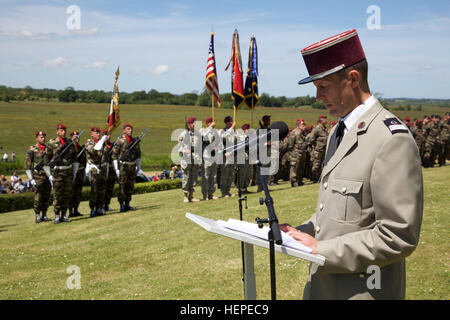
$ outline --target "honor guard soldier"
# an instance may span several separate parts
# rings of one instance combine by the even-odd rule
[[[81,134],[77,131],[75,131],[70,134],[71,139],[74,141],[74,147],[77,155],[74,164],[74,172],[72,192],[71,197],[69,209],[69,217],[73,217],[82,216],[78,209],[80,203],[84,178],[85,177],[86,159],[85,146],[79,146],[79,139],[78,135]]]
[[[312,254],[320,254],[326,258],[324,265],[310,264],[308,280],[303,295],[304,299],[336,300],[343,299],[376,299],[389,300],[404,299],[406,290],[406,269],[405,260],[416,248],[419,240],[423,209],[423,181],[418,148],[407,127],[394,115],[383,107],[371,93],[367,79],[368,65],[356,30],[350,30],[307,47],[301,51],[310,76],[300,81],[299,84],[313,82],[317,90],[316,99],[324,103],[331,116],[338,117],[340,121],[329,134],[315,213],[308,221],[295,228],[288,225],[280,225],[280,229],[312,249]],[[370,281],[374,274],[380,285],[374,285]]]
[[[105,214],[104,207],[105,196],[107,176],[108,167],[109,165],[107,148],[104,144],[108,137],[104,136],[100,140],[100,129],[97,127],[91,127],[91,139],[88,139],[85,145],[86,149],[87,161],[86,172],[89,178],[91,189],[89,204],[91,210],[90,217],[100,216]]]
[[[55,218],[54,223],[58,224],[61,222],[71,222],[66,216],[72,191],[74,168],[73,163],[77,155],[74,147],[70,140],[66,138],[66,126],[63,124],[58,124],[56,132],[57,137],[50,140],[45,151],[44,162],[44,170],[50,181],[53,185],[54,193],[54,206]]]
[[[186,124],[187,128],[178,138],[179,144],[179,149],[178,149],[181,159],[181,165],[183,177],[182,182],[182,188],[184,195],[184,203],[193,202],[198,202],[198,199],[193,198],[194,188],[198,177],[199,165],[201,164],[202,138],[200,132],[195,130],[195,117],[189,117]]]
[[[292,131],[289,138],[290,160],[290,178],[291,186],[295,187],[303,185],[303,177],[305,169],[307,143],[304,133],[306,126],[304,120],[300,118],[296,120],[297,125],[296,128]]]
[[[220,188],[222,197],[232,197],[230,191],[234,176],[234,153],[224,153],[223,160],[221,165]],[[227,116],[224,118],[225,128],[219,130],[219,135],[222,140],[223,148],[227,148],[233,146],[235,143],[235,130],[236,122],[234,122],[231,116]]]
[[[249,184],[251,172],[250,161],[250,152],[255,152],[252,150],[250,150],[249,146],[244,147],[242,157],[240,155],[238,150],[237,162],[236,166],[237,165],[239,169],[239,183],[236,184],[243,194],[249,193],[247,189]],[[246,123],[241,126],[242,131],[237,134],[237,143],[244,143],[248,145],[250,140],[249,134],[250,124]],[[254,155],[252,160],[256,159],[256,155]]]
[[[202,140],[203,158],[203,165],[202,188],[203,200],[208,200],[219,199],[214,196],[216,179],[217,168],[216,157],[218,149],[217,145],[220,139],[215,129],[215,123],[211,117],[207,117],[205,120],[206,128],[201,129]]]
[[[327,117],[324,115],[320,115],[317,121],[317,125],[313,128],[312,132],[307,136],[307,142],[312,146],[311,159],[312,168],[311,169],[311,177],[313,182],[318,182],[321,174],[323,160],[324,160],[326,145],[327,143],[328,131],[326,126],[327,122]]]
[[[139,143],[132,150],[127,150],[129,145],[133,143],[134,139],[132,136],[133,130],[133,126],[126,122],[123,127],[123,133],[122,137],[118,138],[113,148],[111,155],[115,172],[119,180],[119,184],[118,201],[120,205],[120,212],[125,212],[131,210],[136,210],[136,208],[129,205],[132,198],[134,187],[136,180],[136,174],[141,168],[141,151]],[[126,157],[122,156],[126,155]]]
[[[27,152],[25,164],[26,173],[31,184],[35,190],[34,209],[36,217],[36,223],[39,223],[43,221],[52,221],[46,215],[49,204],[51,189],[51,185],[49,180],[43,169],[43,159],[45,152],[45,142],[46,134],[42,131],[38,131],[35,135],[36,142],[35,145],[31,146]],[[42,218],[40,215],[42,212]]]
[[[102,132],[103,136],[107,136],[107,140],[105,142],[105,153],[107,150],[108,154],[108,167],[106,185],[104,204],[104,208],[105,212],[109,211],[113,210],[109,207],[111,200],[114,188],[115,183],[117,179],[117,176],[113,165],[111,156],[112,152],[113,145],[110,141],[110,136],[108,136],[108,133],[106,129],[103,129]]]

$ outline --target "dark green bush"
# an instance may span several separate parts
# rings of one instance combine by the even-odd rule
[[[0,213],[21,210],[29,209],[33,208],[34,200],[34,192],[26,192],[28,193],[16,194],[6,194],[0,195]],[[139,183],[135,184],[134,194],[141,194],[161,191],[174,189],[181,188],[182,180],[180,179],[173,180],[162,180],[153,182]],[[85,201],[89,200],[90,194],[90,187],[83,187],[82,192],[81,201]],[[113,193],[113,197],[117,197],[118,188],[118,184],[116,184]],[[51,199],[53,199],[53,193],[52,191]]]

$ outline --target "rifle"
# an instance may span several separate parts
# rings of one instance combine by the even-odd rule
[[[131,150],[133,150],[140,142],[147,132],[148,132],[149,128],[148,128],[144,130],[138,138],[134,139],[131,145],[129,145],[125,152],[124,152],[120,158],[120,161],[125,161],[126,158]]]
[[[62,157],[69,149],[74,143],[74,139],[72,139],[71,142],[58,153],[57,157],[48,164],[51,169],[53,169],[56,165],[60,161]],[[74,137],[79,138],[80,138],[81,134],[86,130],[84,128],[79,134]]]
[[[110,149],[108,150],[108,154],[111,154],[114,146],[115,146],[116,143],[118,139],[120,139],[123,135],[124,133],[122,132],[119,136],[111,145]]]
[[[84,152],[86,148],[84,145],[83,147],[79,153],[78,153],[76,157],[75,162],[79,159]]]
[[[34,168],[34,169],[36,172],[39,171],[43,168],[44,164],[43,162],[44,162],[45,151],[48,146],[48,145],[49,144],[45,145],[44,152],[44,154],[40,162],[37,164],[36,165]]]

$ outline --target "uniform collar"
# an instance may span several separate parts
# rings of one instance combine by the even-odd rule
[[[344,132],[344,136],[348,131],[363,115],[369,108],[377,102],[377,100],[372,94],[371,96],[353,110],[343,118],[340,118],[339,121],[344,121],[345,127]]]

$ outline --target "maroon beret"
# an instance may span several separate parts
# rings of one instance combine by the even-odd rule
[[[194,123],[196,119],[195,117],[190,117],[187,119],[187,123],[190,124]]]
[[[67,127],[63,124],[58,124],[57,127],[57,129],[67,129]]]
[[[245,130],[250,128],[250,125],[247,123],[242,125],[242,130]]]
[[[123,126],[123,130],[124,129],[128,127],[131,127],[129,128],[133,129],[133,126],[131,124],[127,123],[126,122]]]
[[[296,122],[298,123],[296,124],[301,123],[305,123],[304,119],[300,118],[298,118]]]
[[[94,132],[100,133],[102,131],[97,127],[93,127],[92,126],[91,131]]]
[[[231,116],[226,116],[224,119],[224,123],[231,122],[233,120]]]
[[[74,135],[78,135],[80,133],[77,131],[75,131],[71,133],[70,136],[73,137]]]
[[[356,30],[353,29],[323,40],[307,47],[301,50],[304,61],[310,77],[305,78],[298,82],[298,84],[305,84],[325,77],[357,63],[365,59],[365,55]]]
[[[40,135],[42,135],[46,136],[46,133],[42,131],[37,131],[35,134],[36,137]]]
[[[213,122],[213,121],[212,117],[208,117],[205,119],[205,123],[208,124],[212,122]]]

